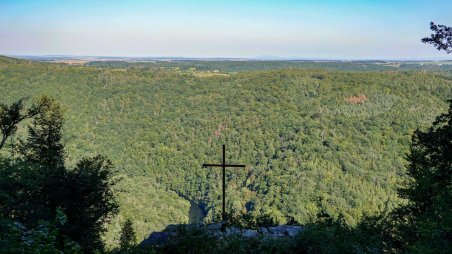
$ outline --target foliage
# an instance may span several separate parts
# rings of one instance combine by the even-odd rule
[[[112,189],[115,183],[112,179],[112,166],[111,162],[102,156],[99,155],[91,158],[82,158],[73,169],[66,172],[65,183],[63,186],[64,195],[60,201],[60,204],[65,210],[68,215],[70,225],[65,228],[65,233],[70,236],[86,249],[91,250],[100,249],[104,246],[101,237],[105,230],[105,226],[117,212],[118,205],[113,194]]]
[[[283,218],[275,218],[272,214],[268,214],[264,213],[264,214],[258,216],[254,216],[250,213],[243,213],[239,214],[231,214],[227,215],[228,220],[227,225],[235,226],[241,228],[254,228],[276,226],[279,224],[285,224],[292,225],[297,224],[294,219],[289,217]],[[279,223],[278,220],[282,221],[283,219],[284,223]]]
[[[33,105],[27,110],[24,109],[24,102],[26,99],[25,97],[14,102],[9,106],[5,104],[0,104],[0,128],[2,135],[0,142],[0,150],[5,146],[6,140],[16,133],[18,127],[17,126],[20,122],[28,118],[30,118],[38,114],[38,110],[40,107],[40,105]]]
[[[138,62],[116,61],[98,61],[88,62],[85,66],[98,67],[108,69],[112,69],[142,71],[165,71],[190,73],[194,76],[202,78],[215,77],[222,77],[241,72],[246,72],[264,70],[310,69],[315,70],[349,71],[360,72],[403,71],[421,70],[426,71],[452,71],[452,66],[449,61],[443,61],[439,62],[431,61],[411,61],[393,62],[364,60],[358,61],[336,61],[332,60],[318,61],[305,61],[301,60],[281,61],[257,61],[250,60],[246,61],[240,60],[176,60],[168,61],[164,60],[160,61],[153,59],[148,61]],[[320,80],[325,78],[324,74],[319,73],[311,76]]]
[[[126,251],[129,250],[136,245],[136,235],[134,230],[132,221],[129,219],[127,219],[124,224],[122,228],[120,238],[120,242],[119,246],[122,251]]]
[[[448,54],[452,52],[452,27],[450,27],[443,25],[437,25],[433,22],[430,23],[430,28],[434,33],[429,37],[423,38],[421,42],[431,44],[437,48],[437,50],[443,50],[447,52]]]
[[[97,156],[90,158],[82,158],[71,170],[64,165],[64,147],[61,139],[63,122],[61,108],[55,100],[46,96],[41,96],[37,101],[31,124],[28,128],[27,139],[21,145],[22,156],[18,158],[2,158],[0,162],[0,214],[5,218],[32,228],[39,226],[41,221],[49,221],[56,216],[61,217],[55,211],[64,210],[69,222],[62,224],[56,242],[62,242],[67,237],[77,242],[85,252],[92,252],[97,249],[102,250],[101,234],[104,230],[104,225],[117,210],[117,205],[112,192],[112,164],[102,156]],[[3,114],[3,118],[7,118],[12,114]],[[21,101],[11,104],[14,105],[21,105]],[[13,121],[16,126],[20,121]],[[8,120],[2,119],[2,123]],[[19,111],[23,110],[22,106]]]
[[[61,228],[66,224],[67,220],[65,215],[61,210],[57,210],[55,220],[51,222],[41,220],[35,228],[28,228],[24,225],[22,223],[4,219],[0,221],[0,252],[5,254],[12,253],[10,254],[21,253],[25,254],[30,253],[53,253],[57,254],[62,253],[72,253],[70,254],[82,253],[78,244],[61,234]]]
[[[327,254],[342,253],[367,253],[371,254],[384,253],[387,248],[384,241],[385,237],[382,231],[381,232],[383,219],[379,217],[366,217],[357,225],[352,227],[346,224],[343,219],[335,220],[328,217],[324,217],[313,223],[306,224],[304,230],[298,236],[296,242],[296,253],[310,254],[316,253],[320,254],[323,253]]]
[[[452,103],[451,100],[448,112],[439,116],[430,128],[426,131],[417,130],[414,134],[409,156],[408,178],[399,192],[402,197],[408,200],[407,204],[394,211],[393,216],[396,221],[395,228],[397,237],[395,241],[400,247],[408,253],[450,253],[452,249],[450,245],[450,237],[452,233],[452,205],[451,201],[452,185]]]
[[[295,240],[287,239],[269,241],[264,239],[245,239],[238,237],[225,237],[220,239],[206,231],[200,230],[179,232],[178,236],[161,246],[153,247],[157,253],[299,253],[307,254],[312,253],[443,253],[450,253],[450,233],[451,220],[450,207],[452,152],[451,142],[452,138],[452,102],[451,100],[448,113],[440,115],[427,131],[416,131],[413,135],[413,140],[408,158],[408,178],[405,182],[405,187],[399,190],[401,196],[409,200],[409,203],[398,208],[388,214],[384,213],[378,216],[365,217],[355,226],[348,225],[342,217],[336,220],[323,213],[315,222],[306,224],[304,229]],[[260,222],[247,214],[243,214],[237,217],[230,215],[232,224],[247,227],[254,227],[261,226]],[[145,250],[137,247],[141,251]]]
[[[414,63],[417,67],[389,67],[376,71],[359,71],[351,65],[333,64],[341,68],[318,69],[331,65],[318,63],[310,69],[302,67],[293,68],[286,62],[256,63],[247,62],[221,63],[215,62],[189,63],[172,62],[173,67],[151,66],[130,66],[115,68],[104,66],[74,66],[0,58],[0,88],[4,92],[3,101],[10,104],[18,98],[46,93],[64,103],[67,116],[62,139],[65,146],[65,166],[71,170],[84,155],[94,155],[101,150],[118,168],[115,177],[124,179],[113,188],[121,209],[119,215],[113,219],[105,236],[105,242],[110,245],[118,244],[120,229],[126,217],[134,222],[138,241],[148,236],[150,232],[163,229],[167,224],[188,222],[189,203],[178,194],[196,202],[205,208],[209,218],[217,218],[221,204],[221,173],[215,169],[201,169],[202,163],[221,161],[221,144],[227,144],[227,162],[246,164],[247,169],[227,169],[227,210],[235,214],[250,214],[251,218],[270,217],[273,223],[287,223],[289,218],[300,224],[314,222],[319,214],[327,214],[334,220],[341,218],[350,226],[358,225],[366,214],[378,214],[385,210],[392,210],[403,202],[397,196],[397,182],[405,177],[407,162],[405,155],[409,150],[410,138],[416,128],[426,129],[435,117],[446,109],[446,100],[452,96],[452,80],[448,72],[434,72]],[[365,95],[367,100],[358,104],[350,103],[347,98]],[[19,128],[15,136],[26,140],[27,132]],[[200,75],[215,68],[223,75]],[[219,125],[226,126],[218,137],[214,135]],[[191,63],[201,66],[194,70],[187,68]],[[228,68],[240,69],[239,73],[230,73]],[[264,66],[278,70],[262,70]]]
[[[27,141],[22,145],[20,149],[26,159],[34,163],[44,165],[53,168],[57,168],[64,167],[64,147],[62,143],[62,130],[64,121],[63,118],[63,113],[61,107],[53,98],[43,95],[37,99],[37,104],[40,106],[35,109],[37,113],[33,119],[31,125],[28,126],[28,132]]]
[[[47,220],[54,215],[55,208],[61,208],[67,214],[68,222],[61,229],[64,234],[81,245],[86,250],[93,250],[102,248],[101,235],[104,225],[115,211],[117,207],[110,190],[111,186],[109,167],[101,156],[92,158],[83,159],[75,169],[68,171],[50,171],[45,167],[30,164],[19,160],[12,166],[2,166],[0,173],[1,184],[0,193],[2,200],[0,208],[4,216],[34,227],[39,220]]]
[[[0,57],[0,89],[6,93],[2,100],[11,104],[0,104],[0,233],[0,249],[2,253],[61,253],[91,252],[104,249],[101,238],[105,225],[117,211],[116,196],[120,199],[121,214],[111,225],[105,241],[110,243],[119,221],[126,217],[116,253],[450,253],[451,218],[452,118],[452,101],[448,113],[441,115],[427,131],[423,131],[436,114],[445,108],[445,100],[452,95],[451,63],[441,67],[416,63],[353,62],[253,61],[246,62],[226,61],[186,61],[142,63],[110,62],[93,62],[81,67],[32,62]],[[219,155],[216,147],[227,142],[231,160],[239,159],[249,166],[243,171],[233,171],[228,176],[228,208],[234,225],[249,227],[287,223],[301,223],[307,226],[296,239],[277,240],[244,238],[231,236],[219,239],[203,231],[183,232],[166,244],[146,250],[138,247],[132,221],[142,221],[138,232],[139,238],[169,222],[185,222],[187,205],[183,196],[204,206],[210,220],[219,217],[219,174],[213,170],[201,171],[198,165]],[[421,40],[449,53],[452,52],[451,27],[431,23],[432,36]],[[63,109],[51,96],[40,96],[27,107],[25,96],[47,93],[67,102],[70,119],[63,134]],[[82,157],[99,150],[105,152],[121,169],[121,174],[113,176],[111,162],[102,156]],[[112,189],[118,176],[126,178],[117,189]],[[409,156],[404,159],[414,130]],[[16,146],[21,157],[15,158]],[[401,180],[404,186],[396,190]]]

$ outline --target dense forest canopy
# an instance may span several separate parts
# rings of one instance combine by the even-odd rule
[[[46,94],[55,98],[64,106],[65,122],[63,139],[66,145],[68,165],[76,165],[82,155],[102,154],[111,159],[116,171],[116,177],[122,179],[115,188],[121,210],[109,227],[105,240],[110,244],[118,244],[120,227],[127,218],[132,219],[139,241],[153,230],[159,230],[171,223],[188,222],[188,202],[181,195],[204,205],[208,214],[206,220],[212,220],[220,213],[221,201],[220,171],[200,168],[203,162],[220,161],[221,143],[228,146],[228,161],[244,163],[248,168],[227,172],[228,191],[227,209],[234,214],[248,213],[256,216],[267,216],[279,224],[293,220],[302,224],[312,222],[320,213],[335,218],[343,218],[348,225],[356,225],[365,214],[370,215],[395,208],[402,202],[395,194],[399,181],[405,178],[406,156],[414,129],[429,127],[437,115],[446,111],[448,99],[452,98],[452,82],[449,64],[432,68],[428,66],[384,67],[377,65],[371,68],[343,63],[314,63],[311,67],[289,62],[263,62],[223,63],[219,62],[122,64],[91,63],[81,66],[36,62],[0,57],[0,86],[3,103],[11,103],[22,97]],[[25,134],[26,129],[19,129],[8,146]],[[2,153],[8,155],[12,149],[3,149]]]
[[[179,60],[162,61],[150,60],[146,62],[112,60],[92,61],[85,63],[89,66],[113,68],[149,69],[158,68],[173,68],[185,70],[210,71],[235,72],[242,72],[260,70],[295,69],[321,69],[351,71],[368,71],[415,70],[451,71],[452,69],[452,61],[446,61],[437,62],[433,61],[380,61],[364,60],[358,61],[320,60],[316,61],[312,60],[269,61],[237,60]]]

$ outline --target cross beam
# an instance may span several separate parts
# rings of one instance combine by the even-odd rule
[[[225,173],[226,167],[239,167],[244,168],[245,166],[246,165],[230,164],[226,164],[225,159],[225,146],[224,143],[222,147],[223,149],[223,153],[222,164],[203,164],[203,167],[221,167],[222,169],[222,185],[223,189],[222,212],[222,220],[225,221],[226,219],[225,202],[226,198],[226,194],[225,189],[226,189],[225,182]]]

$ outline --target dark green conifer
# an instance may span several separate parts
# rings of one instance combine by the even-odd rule
[[[64,147],[62,143],[62,130],[64,122],[62,108],[54,99],[45,95],[38,98],[36,104],[40,106],[36,110],[37,113],[28,129],[28,139],[22,147],[22,151],[28,160],[40,164],[53,167],[64,167]]]
[[[129,219],[127,219],[123,225],[122,230],[121,228],[120,243],[120,249],[124,251],[130,250],[132,248],[136,245],[136,236],[135,232],[133,228],[133,222]]]

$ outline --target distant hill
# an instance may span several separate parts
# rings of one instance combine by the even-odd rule
[[[20,59],[11,57],[5,56],[0,55],[0,63],[17,63],[26,62],[27,60]]]

